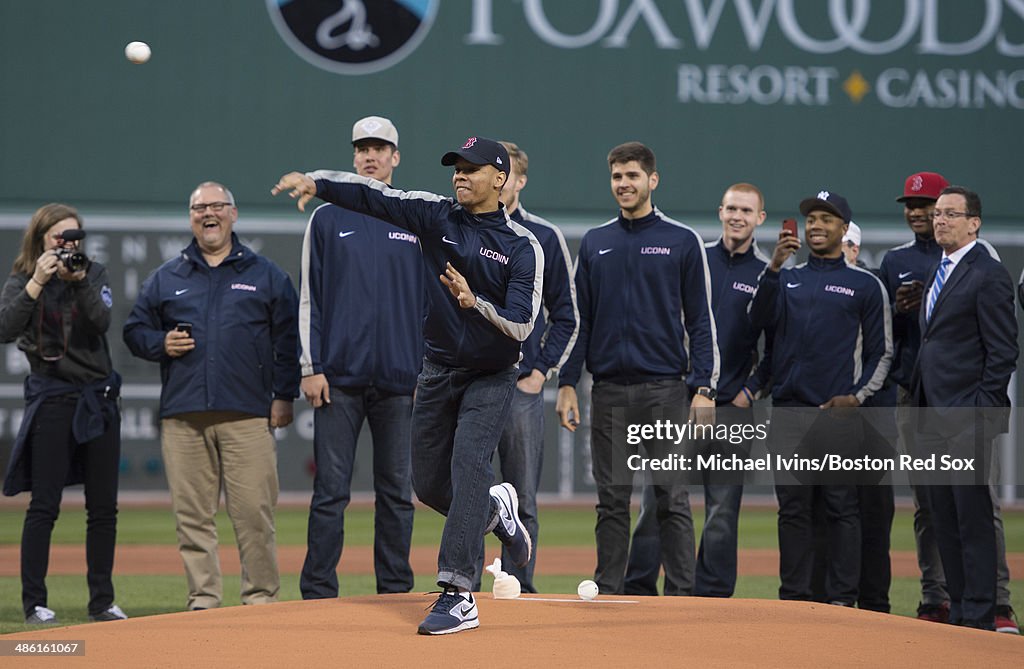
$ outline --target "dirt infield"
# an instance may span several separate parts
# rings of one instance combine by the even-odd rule
[[[183,573],[182,563],[175,545],[119,545],[116,550],[115,573],[127,575],[172,574]],[[538,553],[537,572],[549,575],[590,573],[593,569],[596,557],[593,547],[543,547]],[[738,571],[741,575],[760,576],[778,575],[778,551],[774,549],[746,549],[739,551]],[[48,574],[85,574],[85,549],[83,545],[52,545]],[[373,574],[372,546],[351,546],[345,548],[339,569],[342,574]],[[278,551],[280,572],[287,574],[299,574],[305,555],[305,546],[279,546]],[[437,549],[433,547],[414,547],[410,556],[414,573],[430,573],[436,570]],[[18,576],[20,572],[20,547],[16,545],[0,545],[0,576]],[[908,551],[894,551],[891,555],[893,575],[913,577],[919,575],[915,554]],[[222,571],[227,574],[240,574],[238,552],[234,547],[226,546],[219,550]],[[1011,574],[1024,574],[1024,553],[1010,553],[1007,557]]]
[[[772,666],[792,669],[831,666],[934,666],[937,660],[946,666],[1018,666],[1024,649],[1024,638],[940,625],[910,619],[819,604],[757,600],[718,600],[699,598],[644,598],[636,603],[620,603],[628,598],[600,598],[594,602],[568,601],[495,600],[485,594],[479,597],[481,628],[445,637],[419,637],[414,631],[434,596],[408,594],[359,597],[180,613],[6,635],[3,640],[85,640],[84,658],[18,658],[17,667],[213,666],[222,667],[291,666],[427,666],[454,662],[489,667],[545,667],[556,666],[618,667],[640,665],[701,667]]]

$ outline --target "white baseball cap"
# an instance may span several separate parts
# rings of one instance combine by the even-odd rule
[[[360,140],[373,139],[379,139],[390,143],[398,148],[398,132],[393,123],[387,118],[376,116],[368,116],[357,121],[354,125],[352,131],[352,143],[354,144]]]
[[[849,242],[858,247],[861,245],[862,235],[861,229],[854,221],[849,221],[848,228],[842,239],[844,243]]]

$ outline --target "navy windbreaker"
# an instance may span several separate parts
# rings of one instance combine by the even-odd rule
[[[423,330],[426,357],[438,365],[490,371],[503,369],[519,363],[522,343],[529,335],[540,307],[543,287],[544,259],[539,243],[529,231],[509,218],[502,204],[497,211],[477,215],[470,213],[450,198],[420,191],[401,191],[376,180],[345,172],[318,171],[306,174],[316,182],[318,198],[391,223],[419,236],[427,273],[427,313]],[[449,261],[465,278],[478,300],[473,308],[463,310],[439,278]]]
[[[397,394],[412,394],[422,364],[423,350],[422,330],[425,305],[423,261],[417,236],[382,221],[326,203],[314,211],[307,226],[302,247],[299,310],[299,327],[302,375],[324,374],[331,386],[357,388],[373,386]]]
[[[161,418],[188,412],[236,411],[256,416],[269,416],[272,399],[293,400],[299,393],[299,377],[297,327],[297,297],[289,276],[275,264],[240,243],[233,232],[231,253],[216,267],[208,266],[194,239],[180,256],[163,264],[146,279],[124,329],[124,342],[135,356],[161,364]],[[177,359],[167,356],[164,350],[164,336],[180,322],[192,322],[196,348]]]
[[[596,380],[628,384],[660,379],[684,379],[689,371],[688,383],[693,387],[707,386],[715,389],[719,379],[719,358],[715,324],[710,301],[710,279],[704,244],[692,229],[668,218],[655,208],[648,216],[634,220],[619,217],[587,232],[582,241],[574,274],[580,315],[580,333],[573,351],[559,376],[559,385],[577,385],[584,361]]]
[[[718,404],[728,403],[739,394],[744,385],[753,396],[768,382],[769,365],[766,360],[757,361],[757,345],[761,331],[752,327],[747,312],[749,304],[756,290],[759,278],[769,261],[753,243],[745,253],[733,254],[719,241],[705,245],[712,286],[712,302],[721,362],[721,370],[718,385]],[[765,357],[770,356],[771,340],[769,335],[765,345]]]
[[[811,256],[806,263],[776,273],[767,268],[763,273],[749,311],[754,328],[770,327],[774,332],[771,363],[773,403],[777,405],[818,406],[837,396],[854,394],[862,404],[881,388],[888,372],[892,354],[891,321],[887,296],[880,280],[867,270],[847,266],[844,258],[823,258]]]
[[[572,274],[572,261],[564,236],[558,228],[544,219],[530,213],[520,206],[509,216],[535,235],[543,250],[545,263],[544,270],[543,309],[538,313],[533,331],[523,344],[523,358],[520,364],[520,375],[529,375],[534,368],[546,374],[557,372],[568,358],[578,335],[579,327],[579,316]]]

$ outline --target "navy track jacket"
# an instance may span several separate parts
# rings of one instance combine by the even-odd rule
[[[382,221],[326,203],[311,214],[303,239],[299,299],[299,333],[302,350],[300,361],[303,375],[324,374],[331,386],[358,388],[373,386],[392,393],[412,395],[422,365],[423,349],[422,329],[425,306],[423,262],[417,236]]]
[[[534,368],[546,374],[557,372],[568,358],[579,332],[579,315],[576,299],[575,285],[572,276],[572,260],[563,234],[555,225],[526,211],[521,205],[509,216],[533,234],[541,245],[544,255],[544,275],[543,308],[537,316],[533,331],[523,344],[523,358],[520,364],[520,376],[529,375]]]
[[[745,385],[752,395],[760,391],[768,381],[769,366],[766,360],[761,360],[753,374],[754,364],[757,358],[757,345],[761,331],[752,327],[747,312],[749,304],[756,290],[759,278],[769,261],[753,243],[745,253],[733,254],[719,241],[705,245],[711,280],[714,317],[721,360],[721,371],[718,386],[718,404],[730,403]],[[771,353],[771,339],[769,335],[765,345],[766,359]]]
[[[770,327],[774,331],[771,364],[773,382],[772,397],[775,405],[818,406],[837,396],[854,395],[862,404],[882,387],[889,369],[892,354],[891,319],[886,292],[880,280],[867,270],[847,266],[844,258],[823,258],[811,256],[806,263],[777,273],[765,268],[749,311],[754,328]]]
[[[720,373],[715,324],[710,299],[710,276],[703,242],[692,229],[666,217],[656,208],[650,215],[632,221],[621,216],[587,232],[582,240],[574,274],[580,315],[580,333],[572,353],[559,375],[559,385],[577,385],[584,361],[596,380],[627,384],[670,378],[683,379],[689,373],[688,383],[694,387],[706,386],[716,388]]]
[[[216,267],[209,267],[194,240],[179,256],[163,264],[146,279],[124,329],[124,341],[136,357],[161,363],[161,418],[188,412],[236,411],[256,416],[269,416],[272,399],[293,400],[298,394],[300,381],[298,359],[297,297],[289,276],[274,263],[241,244],[233,232],[231,253]],[[196,348],[180,357],[172,358],[164,352],[164,336],[180,322],[192,322]]]
[[[395,224],[419,237],[427,273],[427,313],[423,330],[426,358],[439,365],[489,371],[497,371],[517,364],[521,356],[521,344],[531,333],[540,306],[543,287],[544,259],[540,244],[530,232],[510,219],[501,205],[496,212],[474,215],[449,198],[421,191],[408,192],[394,189],[379,181],[344,172],[319,171],[306,174],[316,182],[317,196],[326,201]],[[444,273],[447,261],[451,263],[466,279],[477,300],[475,308],[463,309],[438,277]]]

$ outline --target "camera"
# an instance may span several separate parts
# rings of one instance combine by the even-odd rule
[[[63,232],[58,240],[58,245],[56,248],[56,254],[59,260],[68,272],[76,272],[87,269],[89,265],[88,257],[70,243],[79,241],[85,238],[85,231],[78,229],[70,229]]]

